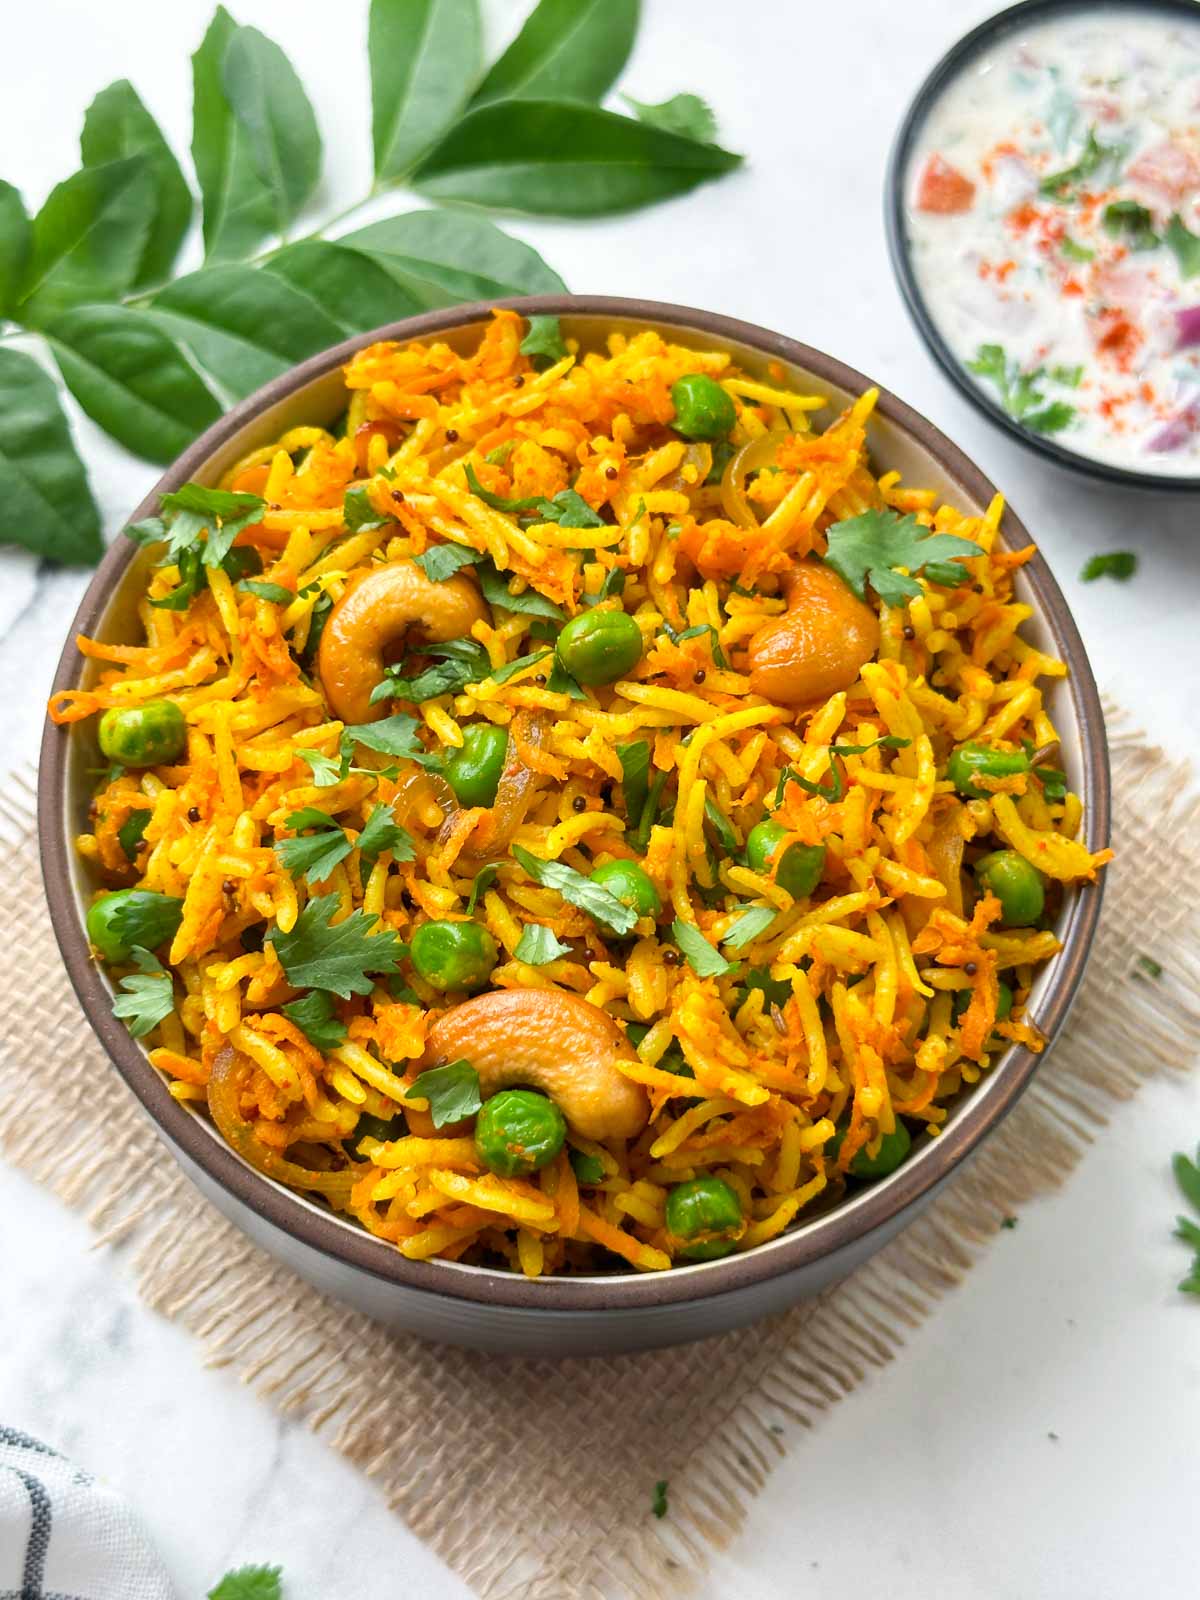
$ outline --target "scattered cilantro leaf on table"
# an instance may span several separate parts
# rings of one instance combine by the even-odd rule
[[[226,1574],[216,1586],[208,1592],[207,1600],[282,1600],[283,1593],[281,1580],[282,1569],[277,1566],[254,1565],[241,1567]]]
[[[865,600],[867,582],[887,605],[898,606],[923,592],[915,578],[895,571],[899,566],[916,573],[928,562],[981,555],[978,544],[952,535],[931,532],[911,515],[873,509],[832,525],[828,531],[828,546],[824,559],[847,583],[859,598]]]
[[[344,1043],[348,1032],[346,1025],[335,1015],[333,997],[324,990],[315,989],[298,999],[280,1006],[281,1012],[298,1026],[315,1048],[324,1052],[332,1051]]]
[[[717,137],[717,123],[712,110],[702,98],[692,93],[684,92],[675,95],[660,103],[645,103],[625,94],[621,96],[633,110],[640,121],[695,140],[701,143],[714,143]]]
[[[1127,551],[1115,551],[1096,555],[1088,559],[1080,574],[1081,582],[1091,582],[1103,577],[1111,577],[1119,581],[1126,581],[1136,573],[1138,561],[1136,553]]]
[[[482,1106],[481,1088],[478,1073],[468,1060],[463,1059],[444,1066],[431,1069],[419,1075],[412,1084],[411,1092],[414,1096],[428,1099],[432,1123],[438,1129],[476,1114]]]
[[[325,989],[346,999],[352,994],[368,995],[374,985],[368,974],[385,976],[397,970],[405,948],[398,935],[390,930],[373,933],[379,917],[357,910],[335,925],[330,921],[340,904],[340,896],[332,894],[311,899],[300,913],[292,930],[286,933],[276,927],[268,935],[289,982],[298,988]]]
[[[591,916],[618,935],[630,932],[636,924],[637,914],[599,884],[562,862],[542,860],[521,847],[514,844],[512,854],[530,878],[540,885],[555,890],[566,900]]]
[[[668,1480],[660,1480],[655,1483],[651,1509],[654,1516],[660,1520],[666,1516],[669,1508],[668,1501],[668,1494],[669,1484]]]

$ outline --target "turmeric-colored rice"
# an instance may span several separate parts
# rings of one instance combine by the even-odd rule
[[[1025,1005],[1036,970],[1055,955],[1060,887],[1092,878],[1105,859],[1080,845],[1081,802],[1049,780],[1058,740],[1042,692],[1067,669],[1019,636],[1030,608],[1013,597],[1013,574],[1032,554],[999,546],[1000,501],[970,517],[868,463],[873,390],[815,432],[824,396],[789,393],[782,368],[747,377],[723,353],[680,348],[647,330],[540,366],[520,351],[526,323],[501,310],[468,356],[445,345],[372,345],[345,367],[349,413],[338,428],[299,427],[238,463],[221,487],[262,498],[263,512],[234,541],[262,569],[247,582],[215,564],[180,610],[157,606],[186,576],[172,560],[150,567],[138,645],[78,641],[99,676],[50,704],[58,723],[165,698],[186,718],[186,751],[170,765],[112,770],[101,782],[79,848],[106,892],[136,887],[182,900],[178,930],[158,950],[175,1002],[144,1040],[176,1099],[211,1113],[222,1133],[261,1172],[314,1193],[407,1256],[506,1265],[525,1274],[667,1268],[687,1256],[664,1216],[669,1190],[698,1175],[720,1176],[741,1203],[735,1248],[751,1249],[840,1198],[900,1121],[920,1139],[936,1136],[954,1103],[1012,1041],[1042,1047]],[[436,992],[406,957],[330,1010],[341,1043],[321,1049],[283,1008],[301,998],[276,950],[315,895],[335,896],[334,926],[362,911],[406,946],[425,921],[479,920],[501,952],[487,989],[564,991],[604,1010],[633,1043],[616,1068],[645,1093],[645,1128],[634,1137],[593,1141],[568,1123],[566,1147],[538,1172],[511,1178],[485,1169],[469,1118],[437,1128],[415,1081],[430,1065],[428,1031],[466,996]],[[410,713],[426,754],[450,753],[482,719],[509,731],[506,771],[493,806],[460,807],[439,770],[359,745],[347,760],[311,645],[353,576],[451,544],[488,557],[516,597],[541,596],[543,615],[493,602],[470,630],[487,661],[477,680],[416,703],[380,703],[371,715]],[[974,542],[979,552],[893,606],[864,591],[879,623],[879,649],[845,687],[813,704],[778,703],[751,689],[752,641],[786,611],[781,585],[798,562],[822,567],[830,527],[870,510],[910,513],[925,527]],[[611,860],[639,860],[663,907],[621,937],[524,870],[513,847],[587,875]],[[643,637],[641,660],[618,682],[584,689],[552,679],[554,633],[589,602],[632,615]],[[977,890],[971,863],[1006,847],[1036,864],[1049,891],[1038,926],[1001,926],[997,898]],[[743,857],[749,830],[772,813],[793,841],[826,849],[820,882],[798,899]],[[727,450],[678,436],[671,388],[685,372],[715,376],[737,408]],[[325,812],[353,846],[315,886],[276,852],[303,807]],[[965,797],[945,775],[951,750],[969,740],[1035,755],[1030,770]],[[545,501],[571,488],[600,520],[583,528],[498,509],[472,490],[466,467],[489,499]],[[634,815],[620,749],[645,743],[657,809]],[[356,840],[380,804],[412,844],[363,859]],[[529,926],[549,928],[566,952],[534,965],[515,954]],[[696,930],[725,970],[705,977],[693,969],[677,924]],[[749,943],[725,943],[749,908],[763,909]],[[996,1019],[1000,979],[1014,992],[1011,1015]],[[412,630],[405,670],[421,671],[419,631]]]

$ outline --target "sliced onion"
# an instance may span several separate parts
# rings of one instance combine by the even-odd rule
[[[1200,344],[1200,304],[1175,310],[1174,314],[1176,329],[1175,349],[1182,349]]]
[[[523,742],[542,748],[546,741],[548,726],[546,717],[521,710],[516,713],[510,733],[508,753],[492,808],[492,826],[477,847],[464,849],[460,859],[482,864],[489,860],[502,858],[513,835],[524,820],[533,798],[532,789],[538,774],[521,759],[513,733],[519,731]],[[461,811],[447,785],[443,786],[449,799],[443,800],[440,791],[443,783],[438,779],[439,803],[445,804],[447,815],[437,837],[436,849],[445,844]]]
[[[722,476],[720,490],[722,504],[729,520],[740,526],[754,530],[758,529],[761,525],[745,495],[744,486],[746,479],[751,472],[771,463],[777,449],[790,435],[788,429],[773,429],[743,447],[728,463]]]
[[[229,1045],[225,1045],[215,1057],[207,1090],[209,1110],[215,1124],[229,1146],[256,1170],[288,1187],[322,1193],[335,1204],[346,1204],[357,1176],[352,1168],[336,1172],[315,1172],[290,1161],[263,1143],[251,1125],[243,1117],[239,1103],[241,1091],[251,1071],[251,1063]]]

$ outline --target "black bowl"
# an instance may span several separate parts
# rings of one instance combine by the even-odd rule
[[[930,111],[950,84],[981,54],[1005,36],[1058,16],[1076,16],[1087,10],[1110,13],[1120,8],[1111,0],[1090,6],[1077,0],[1021,0],[968,32],[940,59],[918,89],[900,125],[890,153],[884,188],[886,233],[891,261],[907,308],[932,355],[961,393],[984,415],[1027,448],[1078,475],[1126,487],[1180,494],[1200,492],[1200,477],[1157,474],[1113,466],[1071,450],[1045,436],[1030,432],[1007,414],[997,402],[975,384],[938,329],[921,292],[912,265],[906,219],[906,178],[913,147]],[[1200,22],[1200,7],[1195,0],[1126,0],[1131,11],[1156,10]]]

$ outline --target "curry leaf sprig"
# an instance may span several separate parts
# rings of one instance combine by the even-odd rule
[[[483,61],[480,0],[371,0],[368,35],[374,182],[370,193],[312,231],[292,236],[319,188],[323,139],[306,91],[280,45],[219,6],[193,57],[192,182],[133,86],[123,79],[100,91],[84,114],[79,170],[57,185],[32,217],[15,185],[0,180],[0,486],[6,512],[0,538],[63,564],[92,564],[102,551],[101,520],[55,386],[32,351],[46,354],[80,408],[125,449],[152,462],[169,462],[228,407],[306,357],[348,337],[425,310],[472,300],[562,290],[562,280],[533,249],[478,215],[437,204],[558,216],[594,216],[651,204],[729,172],[742,159],[717,145],[711,111],[693,94],[655,106],[628,99],[634,117],[602,107],[632,51],[639,20],[638,0],[540,0],[496,62]],[[401,185],[435,204],[327,235],[378,196]],[[540,367],[567,353],[549,318],[530,327],[524,351]],[[196,220],[198,188],[204,264],[176,277],[176,259]],[[237,531],[232,511],[211,531],[202,561],[217,566]],[[573,499],[552,517],[566,526],[593,526]],[[191,508],[181,504],[175,525],[183,538]],[[192,559],[191,594],[204,584]]]
[[[1200,1225],[1192,1219],[1181,1215],[1177,1217],[1176,1236],[1188,1244],[1195,1253],[1189,1274],[1177,1285],[1181,1292],[1200,1296]],[[1172,1166],[1177,1185],[1194,1210],[1200,1215],[1200,1148],[1194,1162],[1181,1152],[1174,1155]]]
[[[227,1573],[208,1594],[208,1600],[282,1600],[282,1570],[279,1566],[247,1565]]]

